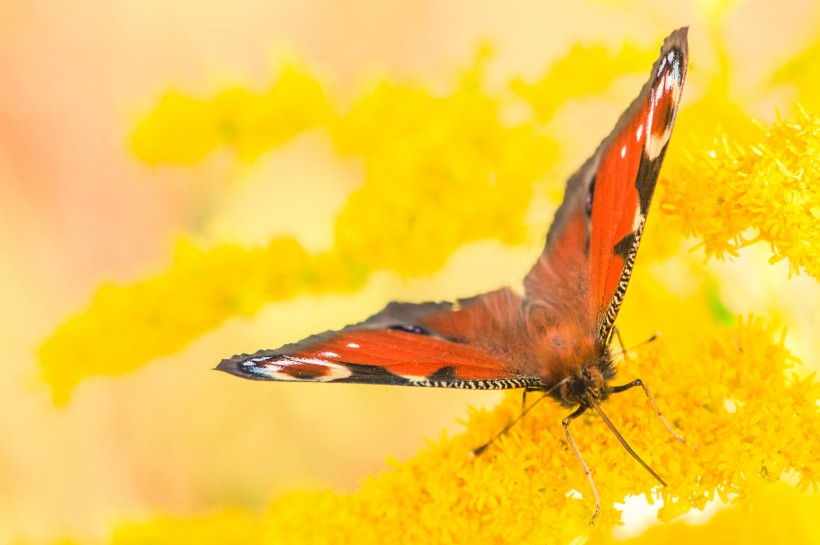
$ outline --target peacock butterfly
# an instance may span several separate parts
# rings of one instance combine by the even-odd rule
[[[598,412],[627,450],[663,485],[662,479],[628,446],[601,409],[600,403],[610,395],[641,385],[659,416],[650,392],[640,379],[618,387],[609,385],[616,373],[610,344],[616,331],[614,322],[628,286],[653,192],[676,118],[687,69],[687,28],[678,29],[666,38],[645,86],[592,156],[568,181],[563,202],[557,211],[539,259],[523,280],[523,296],[508,287],[454,302],[391,303],[380,312],[358,324],[312,336],[277,349],[239,355],[222,361],[216,368],[244,378],[262,380],[357,383],[475,389],[521,389],[540,392],[575,410],[562,422],[567,438],[591,485],[597,504],[591,523],[599,512],[600,500],[590,472],[569,432],[569,423],[590,408]]]

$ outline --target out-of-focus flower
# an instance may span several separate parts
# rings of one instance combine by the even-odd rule
[[[787,85],[796,88],[798,95],[797,100],[808,108],[817,111],[820,107],[820,79],[818,75],[820,71],[820,40],[818,40],[788,62],[772,76],[772,83]]]
[[[252,160],[285,142],[302,131],[326,124],[330,111],[330,106],[319,81],[311,74],[296,64],[285,66],[274,84],[265,93],[255,93],[241,86],[227,89],[209,98],[198,98],[176,91],[170,91],[160,99],[155,109],[137,125],[131,143],[135,156],[149,164],[194,164],[221,147],[230,147],[243,159]]]
[[[553,92],[550,82],[563,81],[556,102],[586,91],[589,74],[561,64],[536,84],[513,83],[512,89],[531,106],[532,117],[509,124],[502,119],[504,100],[483,88],[482,59],[446,92],[434,92],[418,83],[384,82],[357,99],[344,113],[314,85],[314,79],[297,71],[281,79],[270,100],[239,89],[203,101],[170,94],[138,129],[133,148],[146,162],[192,162],[223,146],[251,159],[309,127],[327,131],[341,155],[362,160],[364,185],[353,193],[336,221],[333,251],[313,256],[292,239],[275,239],[267,249],[220,245],[204,250],[183,242],[169,270],[131,286],[102,288],[86,312],[67,321],[41,348],[42,369],[57,398],[63,400],[82,377],[128,371],[159,355],[170,353],[231,316],[250,316],[265,304],[301,293],[338,291],[360,285],[370,272],[384,268],[407,276],[434,272],[461,244],[493,236],[510,244],[522,241],[533,185],[552,165],[558,143],[538,121],[552,119],[556,108],[542,104],[536,94]],[[751,505],[770,482],[790,476],[801,493],[819,486],[820,470],[816,454],[820,445],[820,384],[801,373],[779,330],[757,318],[734,319],[722,304],[713,277],[694,282],[693,296],[669,309],[675,297],[658,277],[636,269],[642,280],[630,289],[628,306],[655,309],[677,334],[646,346],[623,364],[624,376],[644,378],[671,422],[688,438],[688,446],[672,440],[638,390],[611,398],[605,408],[621,431],[670,486],[663,489],[638,467],[594,414],[573,422],[573,432],[598,484],[603,508],[598,528],[610,529],[620,521],[612,505],[635,493],[665,501],[659,515],[666,520],[718,498]],[[583,475],[559,428],[567,409],[547,401],[477,459],[468,455],[520,412],[520,397],[514,392],[495,411],[473,411],[462,435],[441,437],[419,455],[366,482],[357,493],[301,492],[276,498],[261,523],[268,543],[371,542],[566,542],[585,534],[594,503]],[[701,237],[709,255],[735,254],[745,243],[745,231],[752,226],[773,246],[773,260],[789,257],[794,272],[804,270],[817,276],[820,238],[817,234],[817,119],[808,111],[796,122],[775,124],[755,147],[742,144],[749,117],[732,108],[718,148],[700,152],[678,128],[654,218],[665,213],[684,222],[686,233]],[[120,530],[118,541],[194,542],[202,528],[223,527],[220,517],[183,524],[162,519]],[[651,220],[640,261],[660,261],[684,240],[680,229],[656,230]],[[645,66],[644,52],[625,48],[601,79],[607,83],[626,66]],[[569,57],[608,59],[603,49],[576,49]],[[223,524],[261,529],[240,515]],[[637,323],[635,312],[625,308],[620,322]],[[702,105],[716,111],[726,94]],[[300,109],[318,108],[315,117]],[[304,103],[294,97],[307,89]]]
[[[820,507],[820,497],[802,494],[785,483],[760,485],[754,493],[754,498],[739,509],[728,509],[718,513],[706,524],[689,524],[685,522],[677,522],[651,528],[639,536],[629,540],[616,540],[604,533],[594,533],[588,543],[592,545],[617,544],[624,545],[659,544],[724,543],[730,542],[761,543],[772,545],[811,545],[820,541],[820,528],[815,521]]]
[[[542,122],[549,121],[560,107],[568,100],[604,91],[617,78],[629,73],[641,73],[654,59],[657,49],[643,50],[632,44],[626,44],[617,55],[613,55],[605,46],[574,46],[567,56],[550,66],[544,76],[533,83],[528,83],[518,78],[511,82],[511,89],[529,103],[535,112],[537,119]],[[590,77],[589,67],[595,67],[594,77]]]
[[[259,517],[242,510],[226,510],[209,514],[186,518],[158,517],[145,522],[125,524],[118,527],[111,537],[110,545],[174,544],[181,545],[252,545],[262,543],[261,536],[264,531],[264,525]]]
[[[795,537],[795,529],[788,520],[807,520],[817,501],[800,493],[820,486],[820,464],[814,454],[820,447],[820,384],[812,377],[801,376],[797,360],[782,346],[783,336],[756,318],[745,318],[734,327],[714,329],[709,338],[695,344],[659,341],[636,352],[623,366],[649,383],[669,420],[684,434],[689,444],[680,444],[665,431],[640,390],[612,397],[604,407],[624,435],[670,485],[663,489],[630,458],[600,419],[593,415],[573,422],[573,434],[597,481],[603,506],[596,533],[613,528],[620,516],[611,506],[628,495],[643,494],[653,503],[659,494],[665,502],[658,515],[667,520],[718,497],[744,507],[711,522],[721,536],[730,524],[764,524],[757,512],[769,505],[771,490],[784,500],[765,526]],[[198,543],[198,536],[229,535],[233,524],[237,533],[231,543],[319,543],[331,541],[362,543],[481,542],[566,543],[589,531],[587,525],[594,503],[582,470],[558,429],[568,410],[549,400],[530,412],[525,419],[478,457],[471,456],[471,450],[486,441],[521,411],[521,397],[516,391],[493,411],[473,411],[463,434],[430,441],[426,450],[406,462],[393,461],[391,470],[366,480],[354,494],[337,494],[329,491],[297,492],[278,497],[262,520],[239,516],[172,521],[168,518],[120,528],[113,543],[137,543],[149,536],[157,543]],[[797,490],[770,485],[785,477],[797,482]],[[766,542],[764,531],[749,542]]]
[[[164,273],[128,286],[106,285],[98,290],[87,311],[66,321],[41,347],[39,352],[42,372],[51,387],[56,402],[63,403],[80,380],[88,376],[121,374],[131,371],[155,357],[178,351],[193,339],[222,323],[229,316],[251,316],[265,303],[291,297],[298,293],[349,289],[359,284],[362,277],[333,254],[309,256],[294,239],[273,239],[266,248],[246,248],[224,245],[205,250],[183,240],[178,244],[172,266]]]

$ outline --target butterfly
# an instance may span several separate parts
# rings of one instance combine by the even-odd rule
[[[247,379],[286,381],[334,382],[473,389],[521,389],[540,392],[575,410],[562,422],[567,438],[591,485],[597,503],[592,523],[601,509],[597,488],[569,430],[569,423],[589,409],[597,411],[625,447],[661,484],[666,484],[625,442],[599,406],[608,396],[641,385],[660,418],[652,395],[640,379],[620,386],[609,385],[616,373],[610,346],[617,332],[614,323],[627,289],[650,204],[679,107],[688,61],[687,28],[680,28],[666,38],[648,79],[638,95],[591,157],[568,179],[565,195],[547,235],[543,252],[523,281],[523,294],[507,287],[454,302],[392,303],[363,322],[312,336],[277,349],[239,355],[223,360],[216,368]]]

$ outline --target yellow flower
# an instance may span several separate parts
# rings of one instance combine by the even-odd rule
[[[261,543],[259,536],[264,532],[264,526],[261,520],[254,514],[237,509],[233,509],[187,518],[157,517],[149,521],[140,523],[121,524],[114,532],[110,540],[111,545],[139,545],[164,543],[178,545],[251,545]]]
[[[566,57],[551,65],[545,75],[532,84],[519,79],[513,80],[510,85],[512,91],[527,101],[533,109],[539,121],[549,121],[555,113],[566,101],[604,91],[615,79],[629,73],[645,73],[646,66],[650,66],[656,54],[656,48],[648,49],[641,49],[631,44],[625,44],[617,55],[613,55],[605,46],[574,46]],[[590,67],[595,67],[594,77],[590,77]]]
[[[680,218],[687,234],[701,238],[707,255],[720,257],[737,255],[739,249],[754,242],[763,241],[770,243],[772,251],[771,263],[788,258],[791,273],[806,272],[820,279],[820,158],[820,116],[800,108],[797,121],[779,120],[769,128],[763,128],[764,134],[756,143],[748,145],[737,144],[723,131],[716,137],[711,145],[689,150],[685,162],[669,174],[661,206],[671,215]]]
[[[296,492],[277,497],[264,516],[239,512],[178,519],[161,517],[142,523],[119,525],[111,543],[238,543],[303,544],[337,542],[367,543],[567,543],[589,534],[592,543],[610,543],[609,531],[618,524],[620,514],[611,506],[631,495],[644,494],[651,503],[663,498],[660,517],[668,520],[717,498],[737,504],[702,527],[692,528],[679,523],[651,530],[634,542],[687,542],[687,538],[706,536],[714,543],[733,535],[749,535],[748,542],[767,542],[772,534],[789,543],[813,543],[820,529],[814,521],[818,498],[799,493],[820,487],[820,463],[815,454],[820,446],[820,384],[812,377],[801,377],[794,357],[783,346],[783,331],[773,331],[758,318],[747,318],[730,328],[717,328],[697,342],[681,337],[673,343],[662,339],[642,348],[621,365],[623,375],[644,377],[671,423],[686,436],[688,444],[680,444],[665,431],[640,390],[611,397],[604,407],[621,432],[670,485],[663,489],[631,459],[595,414],[573,421],[572,431],[600,489],[603,509],[594,530],[586,526],[594,505],[585,477],[564,438],[559,422],[568,411],[549,399],[530,412],[525,419],[476,458],[470,454],[521,411],[520,392],[513,392],[493,411],[472,411],[464,433],[431,441],[423,451],[406,462],[391,461],[391,469],[364,481],[356,493],[338,494],[330,491]],[[777,481],[785,478],[797,483],[796,489]]]
[[[441,268],[453,251],[465,243],[488,238],[498,238],[506,244],[521,244],[526,233],[523,220],[532,196],[532,184],[548,170],[555,158],[555,145],[551,139],[539,134],[531,122],[511,126],[501,121],[499,100],[490,97],[480,86],[481,74],[470,71],[461,79],[451,94],[440,96],[423,87],[408,83],[398,84],[386,82],[356,103],[350,112],[339,120],[332,133],[342,153],[359,155],[364,159],[365,175],[364,186],[351,195],[336,224],[336,247],[341,253],[371,269],[390,269],[407,276],[431,273]]]
[[[572,431],[598,485],[604,507],[597,524],[598,529],[611,529],[620,519],[612,504],[634,494],[659,495],[665,500],[659,516],[667,520],[716,498],[743,503],[756,496],[762,486],[786,476],[796,476],[799,489],[819,486],[820,462],[814,454],[820,449],[820,382],[786,373],[798,363],[782,345],[783,335],[770,332],[760,319],[749,318],[730,328],[716,330],[711,338],[695,345],[656,341],[621,366],[632,376],[640,376],[650,385],[661,408],[690,444],[680,444],[667,433],[639,389],[612,397],[604,407],[624,435],[670,486],[662,489],[624,450],[595,414],[574,421]],[[472,412],[465,433],[452,438],[443,436],[414,458],[364,482],[360,490],[351,495],[323,492],[287,494],[275,500],[268,512],[269,543],[319,543],[331,536],[343,542],[368,543],[400,542],[473,543],[566,543],[585,533],[594,505],[585,477],[564,438],[560,423],[569,411],[549,399],[477,458],[469,454],[519,413],[521,406],[520,392],[513,392],[492,412]]]
[[[589,545],[617,544],[622,545],[714,543],[764,543],[768,545],[811,545],[820,542],[820,527],[817,523],[817,514],[820,510],[820,497],[803,495],[784,483],[763,486],[756,490],[754,499],[740,509],[730,509],[719,512],[706,524],[689,524],[683,521],[651,528],[638,537],[626,540],[616,540],[603,533],[595,533],[588,542]]]
[[[409,276],[438,270],[455,249],[470,241],[494,237],[511,244],[523,241],[533,184],[550,170],[559,140],[536,122],[552,118],[555,110],[538,99],[556,78],[567,81],[554,100],[590,90],[568,61],[531,86],[513,82],[513,91],[530,103],[533,117],[513,123],[502,120],[506,100],[485,90],[482,58],[446,92],[434,92],[419,83],[385,81],[354,100],[348,112],[337,111],[314,78],[298,67],[285,72],[269,93],[260,96],[238,87],[202,100],[169,93],[136,130],[132,146],[147,163],[198,161],[219,146],[233,147],[240,158],[255,158],[309,127],[326,130],[341,156],[358,158],[363,167],[363,186],[351,195],[336,221],[333,250],[311,255],[294,239],[278,238],[262,249],[217,243],[206,249],[183,240],[167,270],[128,286],[102,286],[85,312],[68,320],[40,349],[42,371],[58,402],[84,377],[126,372],[159,355],[172,353],[232,316],[251,316],[264,304],[307,292],[323,293],[359,287],[373,270],[388,269]],[[689,440],[685,446],[668,435],[639,389],[612,397],[604,408],[625,437],[670,486],[663,489],[631,459],[593,413],[573,422],[572,431],[599,487],[603,509],[595,532],[608,531],[621,520],[614,504],[639,493],[652,502],[664,499],[659,515],[665,521],[717,498],[754,508],[776,480],[790,478],[797,489],[778,492],[784,501],[771,509],[779,514],[789,505],[803,515],[815,501],[801,494],[820,485],[820,383],[802,374],[797,359],[784,347],[784,332],[758,318],[735,319],[722,303],[713,277],[691,272],[686,261],[671,264],[681,276],[698,277],[686,299],[643,263],[661,264],[681,250],[681,233],[660,214],[679,219],[687,233],[700,237],[708,255],[736,254],[745,244],[749,227],[772,245],[773,260],[789,258],[793,270],[818,274],[817,115],[803,110],[796,122],[777,122],[755,145],[746,144],[741,109],[727,109],[725,130],[709,149],[687,146],[686,137],[675,136],[663,184],[619,324],[631,333],[644,332],[648,314],[665,337],[641,348],[620,365],[622,379],[644,378],[670,422]],[[114,543],[207,541],[244,543],[409,542],[461,543],[468,542],[564,543],[585,535],[594,504],[587,482],[559,426],[568,411],[548,399],[479,457],[469,456],[521,411],[520,392],[512,392],[494,411],[472,411],[463,434],[431,441],[421,454],[365,481],[357,493],[299,492],[276,498],[263,518],[241,513],[216,514],[186,521],[159,518],[142,525],[123,525],[115,534]],[[613,60],[604,84],[644,53],[628,48]],[[608,58],[602,49],[574,50],[569,58]],[[714,110],[727,95],[699,105]],[[716,536],[729,532],[716,517]]]
[[[153,112],[137,124],[131,142],[133,152],[141,160],[152,165],[163,163],[192,164],[202,160],[213,151],[224,146],[233,148],[239,157],[250,160],[285,142],[300,132],[326,123],[331,110],[320,83],[308,72],[297,65],[287,65],[281,72],[277,81],[265,93],[255,93],[241,86],[226,89],[210,98],[195,98],[172,90],[162,97]]]
[[[128,286],[104,285],[96,293],[87,311],[71,318],[61,325],[39,349],[41,372],[51,388],[56,403],[66,403],[72,389],[85,377],[99,375],[115,375],[131,371],[160,355],[176,352],[188,344],[191,340],[220,325],[228,316],[251,316],[266,302],[289,298],[300,292],[350,289],[360,284],[362,277],[333,254],[309,256],[294,239],[273,239],[266,248],[249,249],[236,246],[223,245],[205,250],[183,241],[178,244],[172,266],[164,273]]]

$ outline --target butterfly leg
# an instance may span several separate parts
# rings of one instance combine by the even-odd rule
[[[600,500],[598,491],[593,479],[589,468],[583,458],[575,442],[569,429],[569,424],[576,418],[582,415],[588,408],[586,405],[580,405],[574,412],[565,418],[562,422],[568,441],[576,457],[580,463],[593,491],[595,502],[595,510],[589,522],[589,526],[593,526],[600,510]]]
[[[540,391],[544,392],[542,388],[532,387],[524,387],[522,397],[522,408],[521,413],[525,412],[526,406],[526,401],[528,392]]]
[[[638,386],[642,387],[654,410],[661,421],[670,433],[677,439],[685,444],[686,444],[685,438],[674,430],[662,414],[657,405],[653,395],[641,379],[637,379],[629,383],[619,386],[611,387],[611,393],[619,393]]]
[[[486,443],[472,450],[472,456],[477,456],[483,453],[493,442],[506,433],[526,415],[531,410],[540,402],[547,397],[546,393],[545,395],[537,399],[533,404],[528,407],[523,407],[521,413],[511,421],[499,432]],[[525,388],[525,396],[527,390]]]

